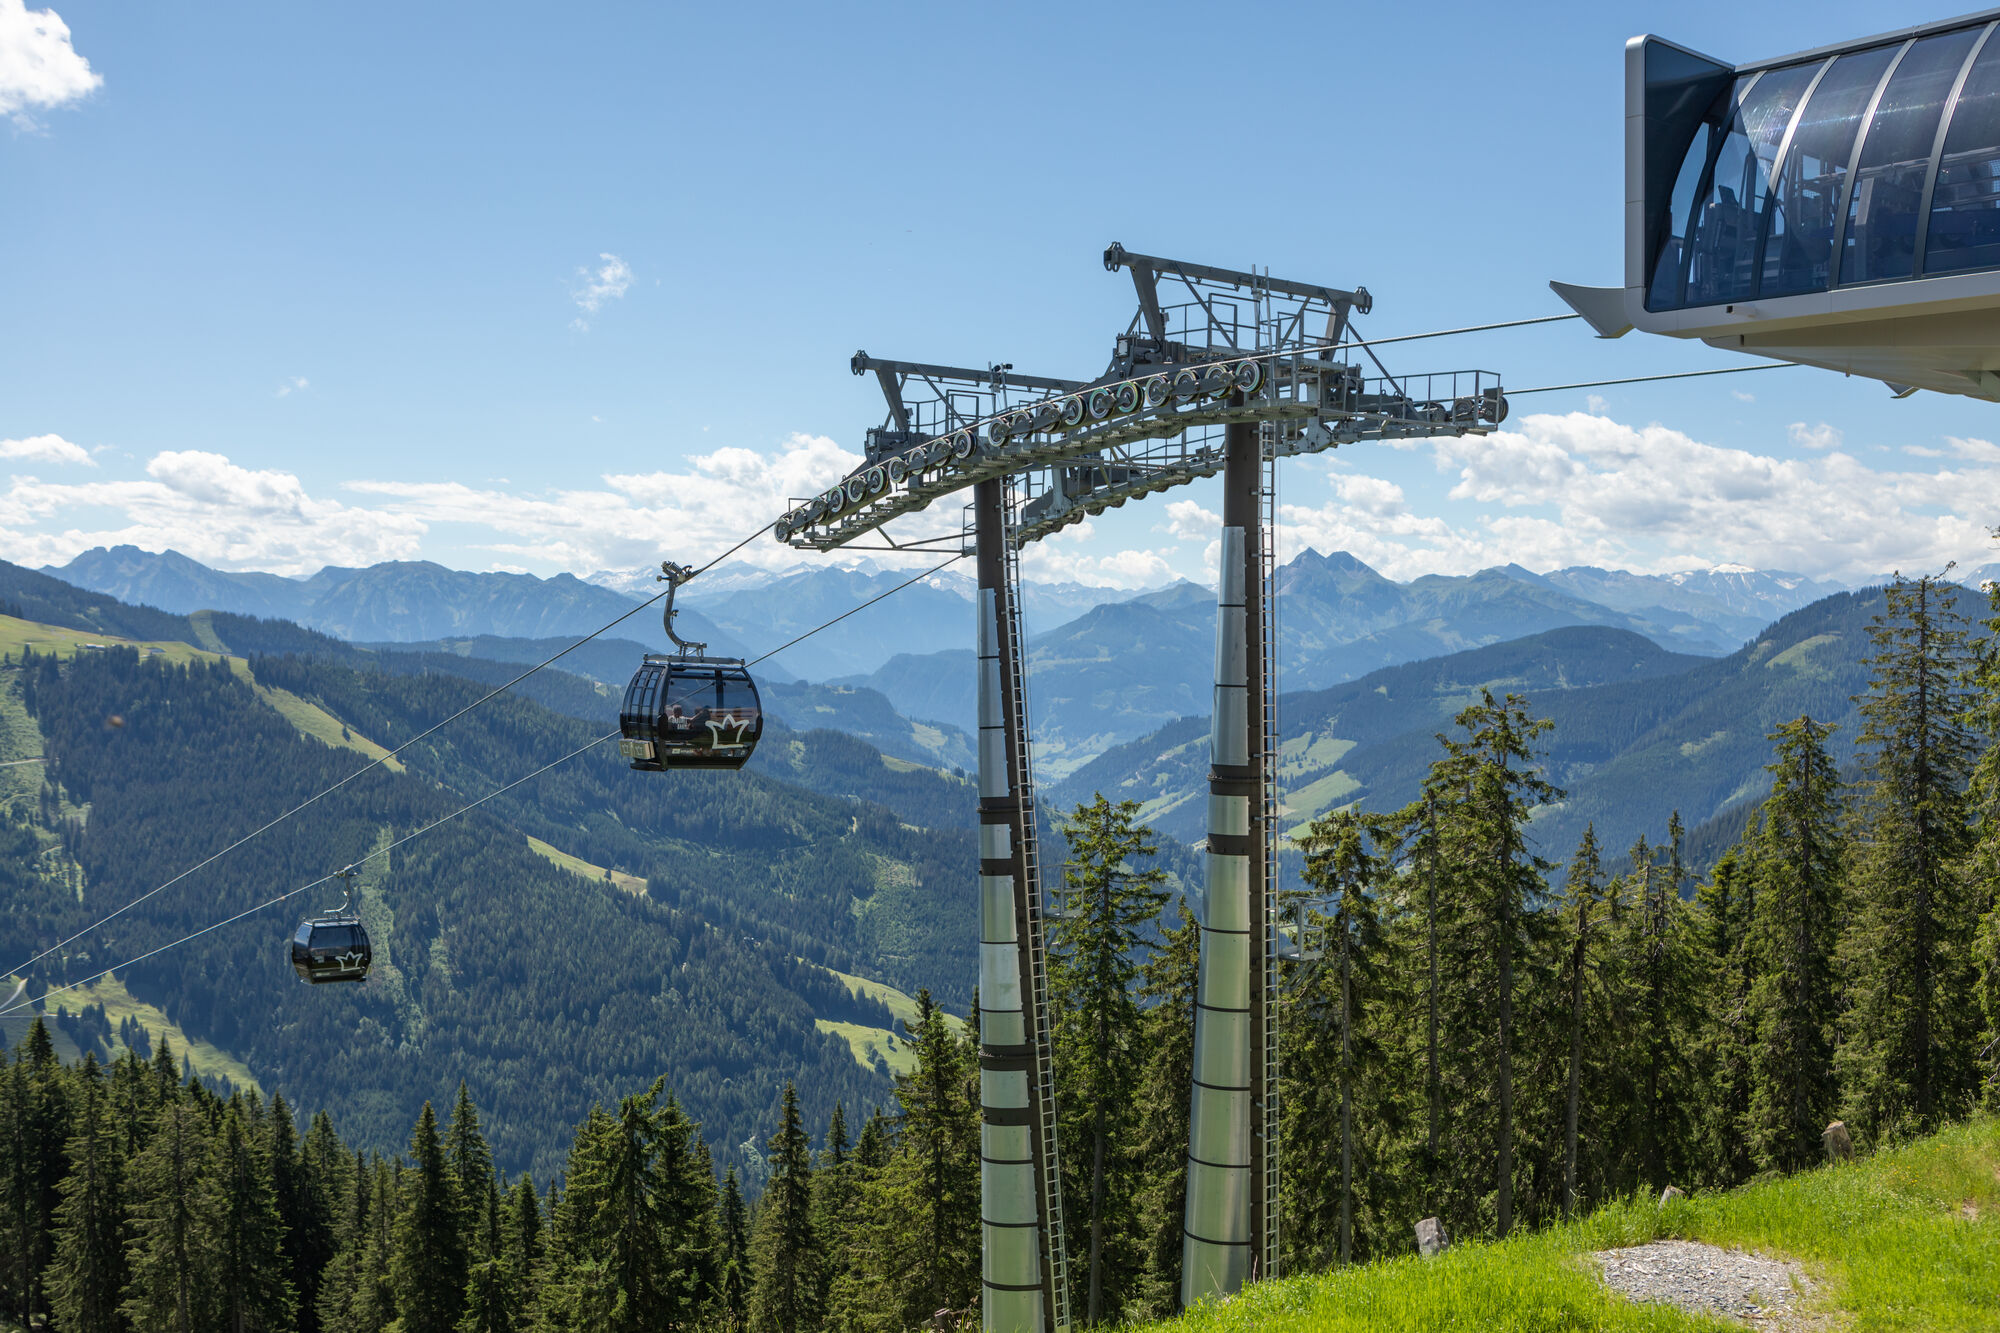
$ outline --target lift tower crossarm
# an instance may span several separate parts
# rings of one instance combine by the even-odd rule
[[[907,434],[912,428],[909,407],[902,394],[902,385],[912,376],[930,382],[934,390],[943,382],[982,387],[1014,386],[1052,392],[1068,392],[1083,387],[1084,381],[1015,374],[1010,364],[981,369],[889,360],[872,357],[863,350],[855,353],[850,362],[852,373],[858,377],[873,370],[882,389],[896,430]]]
[[[1368,314],[1372,306],[1372,298],[1365,288],[1348,290],[1269,277],[1254,273],[1129,252],[1120,244],[1114,243],[1103,252],[1106,271],[1116,272],[1121,267],[1132,270],[1136,281],[1143,277],[1142,301],[1159,276],[1175,275],[1184,279],[1226,284],[1241,289],[1260,289],[1301,299],[1322,301],[1335,306],[1348,305],[1361,314]],[[1156,299],[1148,313],[1149,325],[1159,309]]]

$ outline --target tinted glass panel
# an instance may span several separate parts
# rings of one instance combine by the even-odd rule
[[[1747,299],[1752,293],[1755,257],[1771,164],[1800,99],[1820,66],[1808,65],[1768,71],[1752,85],[1747,78],[1738,87],[1738,102],[1714,163],[1710,184],[1694,223],[1686,297],[1688,305],[1704,305]]]
[[[1678,302],[1682,243],[1695,192],[1706,164],[1712,121],[1720,116],[1736,77],[1730,68],[1652,38],[1645,45],[1644,146],[1642,196],[1646,206],[1644,254],[1655,263],[1657,299],[1649,299],[1649,307],[1666,308]]]
[[[1890,78],[1866,133],[1855,177],[1839,276],[1842,284],[1913,276],[1918,212],[1943,105],[1979,32],[1975,28],[1923,39],[1910,48]]]
[[[314,950],[330,950],[341,952],[351,949],[356,943],[354,929],[349,926],[324,926],[313,929],[311,943]]]
[[[1819,82],[1800,117],[1772,191],[1760,294],[1781,295],[1825,290],[1830,284],[1834,238],[1845,177],[1857,133],[1870,101],[1897,48],[1885,47],[1839,58]]]
[[[1693,210],[1694,196],[1705,168],[1713,134],[1712,127],[1705,123],[1699,127],[1687,151],[1673,188],[1669,206],[1668,231],[1659,253],[1647,302],[1648,308],[1657,310],[1676,308],[1680,303],[1686,244],[1685,239]]]
[[[1951,117],[1934,194],[1925,251],[1924,272],[1933,273],[1970,268],[2000,266],[2000,33],[1995,34],[1980,52],[1962,88]]]

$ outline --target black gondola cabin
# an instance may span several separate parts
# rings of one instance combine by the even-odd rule
[[[742,660],[648,654],[630,682],[620,710],[621,752],[634,770],[655,772],[681,768],[738,769],[750,759],[762,731],[762,715],[756,686]]]
[[[314,984],[364,980],[373,957],[367,931],[358,916],[343,913],[316,917],[302,922],[292,940],[291,955],[293,966],[302,980]]]

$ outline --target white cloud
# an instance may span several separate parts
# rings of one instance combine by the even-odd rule
[[[1025,578],[1047,582],[1066,582],[1132,591],[1154,588],[1172,582],[1178,576],[1163,553],[1141,549],[1118,550],[1106,555],[1094,555],[1064,543],[1063,539],[1079,532],[1073,527],[1058,535],[1030,545],[1021,554],[1021,569]],[[1088,538],[1087,529],[1078,535]]]
[[[1731,395],[1735,400],[1746,403],[1754,403],[1756,400],[1754,393],[1741,390],[1731,390]]]
[[[481,543],[489,550],[580,572],[648,566],[664,558],[699,562],[723,551],[782,512],[792,499],[816,494],[862,461],[827,437],[797,434],[773,454],[733,447],[691,457],[683,470],[604,475],[602,489],[560,491],[541,496],[472,487],[463,484],[360,480],[348,483],[348,490],[381,498],[383,511],[430,525],[451,524],[492,530],[500,540]],[[764,535],[753,540],[737,558],[766,569],[789,568],[811,558]],[[956,532],[958,508],[942,505],[898,522],[899,538]]]
[[[0,497],[0,556],[27,565],[63,563],[89,547],[127,543],[151,550],[177,549],[205,563],[224,568],[250,568],[290,574],[309,573],[328,564],[357,565],[416,556],[426,527],[419,521],[403,515],[351,507],[311,497],[293,474],[245,469],[216,453],[184,451],[159,453],[147,466],[145,478],[70,484],[47,483],[33,477],[15,477]],[[66,512],[112,511],[116,527],[60,527]]]
[[[309,382],[306,378],[294,376],[288,378],[281,382],[276,391],[275,396],[281,398],[289,395],[296,391],[304,391],[310,387]]]
[[[2000,445],[1979,438],[1946,437],[1945,448],[1939,448],[1917,445],[1908,445],[1901,447],[1904,453],[1917,457],[1933,459],[1950,458],[1989,463],[2000,463]]]
[[[588,267],[577,269],[577,276],[582,285],[571,293],[575,304],[586,315],[595,315],[607,301],[622,298],[634,281],[634,272],[625,260],[614,254],[600,252],[598,265],[594,270]],[[579,316],[572,321],[572,327],[580,331],[588,330],[588,321]]]
[[[52,10],[28,11],[23,0],[0,0],[0,112],[21,129],[37,128],[31,112],[57,108],[82,98],[100,86],[103,80],[73,48],[69,26]]]
[[[1592,415],[1603,415],[1608,405],[1608,400],[1599,394],[1592,393],[1586,396],[1586,408]]]
[[[1822,451],[1840,447],[1844,439],[1843,431],[1824,422],[1809,427],[1803,422],[1793,422],[1787,429],[1788,439],[1798,447]]]
[[[1178,500],[1167,503],[1165,510],[1168,520],[1165,530],[1178,541],[1212,541],[1221,526],[1221,515],[1202,507],[1198,502],[1191,500]]]
[[[1484,515],[1476,531],[1454,534],[1474,550],[1538,567],[1577,561],[1656,570],[1730,562],[1823,576],[1865,578],[1890,568],[1935,568],[1950,559],[1991,558],[1984,514],[1957,511],[2000,492],[2000,461],[1969,445],[1968,466],[1931,472],[1875,471],[1835,448],[1812,458],[1786,459],[1708,445],[1664,426],[1631,427],[1605,418],[1575,413],[1526,417],[1518,430],[1435,442],[1439,468],[1458,472],[1450,498],[1514,511],[1541,510],[1540,514]]]
[[[21,439],[0,439],[0,460],[39,462],[96,466],[84,448],[53,434],[45,434]]]

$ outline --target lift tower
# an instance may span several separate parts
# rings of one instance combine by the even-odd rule
[[[884,526],[970,487],[973,546],[979,557],[983,1326],[989,1333],[1059,1333],[1070,1326],[1046,991],[1047,977],[1016,561],[1020,547],[1130,500],[1222,473],[1225,493],[1206,891],[1203,908],[1182,1299],[1189,1304],[1277,1273],[1279,1212],[1277,987],[1282,955],[1274,878],[1277,829],[1275,648],[1272,632],[1274,473],[1279,459],[1359,441],[1484,434],[1507,415],[1499,377],[1479,370],[1397,377],[1353,333],[1351,317],[1369,312],[1369,294],[1127,252],[1115,243],[1103,255],[1107,271],[1129,270],[1139,301],[1104,373],[1086,382],[1017,376],[1005,365],[976,370],[854,357],[854,374],[876,373],[891,409],[882,427],[869,430],[863,462],[837,484],[794,503],[774,524],[774,535],[797,548],[921,550],[964,539],[963,527],[898,542]]]

